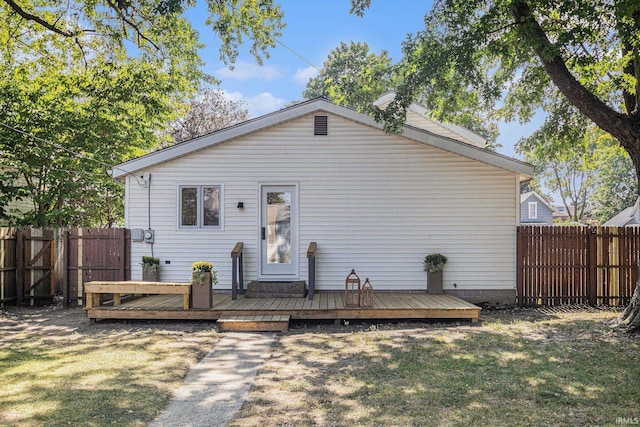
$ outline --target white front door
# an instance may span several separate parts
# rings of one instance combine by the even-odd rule
[[[284,185],[270,186],[263,185],[261,189],[261,227],[260,231],[261,245],[261,275],[268,279],[297,279],[298,273],[298,246],[297,187],[293,185]]]

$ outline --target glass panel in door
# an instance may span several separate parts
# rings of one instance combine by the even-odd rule
[[[262,274],[295,274],[297,270],[295,251],[296,222],[295,217],[295,187],[289,186],[278,186],[276,187],[263,187],[262,194],[262,228],[261,232],[262,238]]]

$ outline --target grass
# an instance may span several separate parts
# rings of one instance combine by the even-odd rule
[[[116,425],[141,426],[152,420],[167,404],[173,389],[179,385],[191,366],[212,348],[220,337],[209,323],[117,323],[101,322],[91,326],[82,309],[54,310],[38,309],[22,309],[0,315],[0,425],[15,426],[112,426]]]
[[[236,426],[323,426],[346,425],[362,426],[499,425],[615,425],[621,419],[640,419],[640,394],[636,391],[640,377],[640,341],[611,329],[609,323],[618,313],[606,311],[544,314],[530,310],[484,313],[482,325],[427,323],[383,324],[370,328],[365,324],[336,327],[323,326],[311,332],[308,327],[288,333],[279,339],[274,355],[263,368],[248,399],[232,424]]]
[[[328,324],[295,324],[290,332],[278,335],[271,357],[265,363],[232,426],[436,426],[620,425],[640,419],[640,393],[636,392],[640,376],[640,338],[620,333],[609,326],[617,312],[592,309],[572,312],[528,310],[483,312],[481,325],[459,322],[352,323],[348,326]],[[179,385],[190,367],[213,347],[220,337],[211,323],[183,322],[101,322],[91,326],[81,309],[55,310],[22,309],[0,315],[0,425],[21,426],[140,426],[148,424],[166,405],[173,390]]]

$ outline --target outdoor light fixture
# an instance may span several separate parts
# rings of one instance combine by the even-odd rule
[[[239,209],[243,209],[244,207],[244,203],[242,202],[238,202],[237,204],[237,208]]]

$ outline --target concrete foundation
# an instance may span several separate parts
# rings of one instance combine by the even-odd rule
[[[477,305],[500,306],[516,306],[516,289],[492,290],[474,290],[452,289],[448,289],[444,292],[452,295]]]

